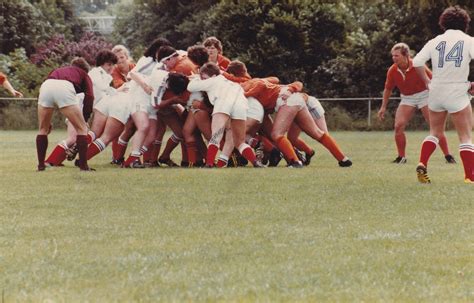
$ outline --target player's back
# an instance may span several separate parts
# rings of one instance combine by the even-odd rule
[[[432,81],[435,83],[455,83],[464,82],[468,79],[471,58],[474,58],[474,38],[466,34],[460,30],[453,30],[451,29],[438,36],[428,42],[414,59],[414,65],[418,67],[421,63],[431,59],[433,72],[433,77]]]

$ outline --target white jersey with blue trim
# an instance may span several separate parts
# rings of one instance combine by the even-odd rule
[[[431,60],[433,74],[432,83],[455,83],[466,82],[469,76],[470,62],[474,57],[474,38],[466,34],[462,31],[449,29],[445,33],[440,35],[429,41],[415,57],[413,60],[413,67],[422,67],[429,60]]]
[[[147,80],[148,84],[152,87],[153,91],[150,97],[151,97],[151,104],[153,107],[157,107],[161,102],[164,94],[167,88],[167,81],[169,74],[169,72],[165,70],[157,68],[155,68],[150,76]]]

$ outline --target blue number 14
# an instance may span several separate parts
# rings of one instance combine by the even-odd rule
[[[463,54],[463,48],[464,42],[465,41],[461,40],[455,44],[445,57],[446,43],[446,41],[442,41],[436,46],[436,50],[440,51],[439,52],[439,56],[438,67],[441,68],[444,66],[444,62],[453,61],[455,62],[455,67],[460,67],[463,59],[462,52]]]

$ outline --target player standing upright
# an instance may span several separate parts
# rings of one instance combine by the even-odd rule
[[[444,10],[439,19],[439,25],[445,32],[429,41],[416,56],[413,61],[414,66],[429,90],[430,135],[425,138],[422,145],[419,164],[416,169],[419,182],[424,183],[431,183],[427,171],[428,160],[436,148],[445,126],[447,114],[450,113],[460,141],[459,149],[464,168],[466,183],[474,183],[474,147],[472,143],[472,108],[468,91],[473,92],[472,84],[467,81],[469,73],[470,62],[474,56],[474,38],[466,34],[470,20],[468,13],[457,5]],[[433,77],[431,81],[424,72],[424,63],[431,59],[433,70]]]
[[[405,151],[406,143],[405,128],[413,116],[417,108],[421,111],[425,119],[429,124],[428,97],[429,94],[423,81],[413,67],[413,62],[410,56],[410,50],[408,45],[404,43],[396,43],[391,50],[392,59],[394,63],[388,70],[385,85],[382,104],[378,114],[379,120],[384,120],[385,113],[392,90],[396,87],[400,90],[401,100],[396,112],[395,119],[395,138],[398,154],[397,158],[392,163],[403,164],[407,162]],[[441,148],[448,163],[456,163],[455,159],[450,154],[446,138],[443,131],[439,138]],[[432,75],[431,71],[425,66],[426,75],[431,79]]]

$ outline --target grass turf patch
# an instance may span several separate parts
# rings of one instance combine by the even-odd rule
[[[474,297],[474,223],[473,186],[463,183],[462,165],[446,165],[440,151],[435,151],[429,169],[433,184],[423,185],[417,183],[415,170],[419,146],[426,132],[408,132],[408,164],[398,165],[390,163],[396,155],[391,132],[334,132],[334,136],[355,164],[350,168],[339,168],[336,161],[316,142],[307,140],[318,151],[310,166],[303,169],[281,167],[262,169],[240,168],[219,169],[120,169],[110,165],[110,148],[89,163],[98,170],[93,173],[81,173],[68,162],[65,167],[36,172],[35,133],[30,131],[0,131],[0,266],[2,274],[0,284],[5,302],[18,301],[386,301],[472,301]],[[457,156],[457,139],[455,133],[447,133],[452,153]],[[50,137],[49,152],[65,132],[55,132]],[[172,156],[179,163],[179,155]]]

